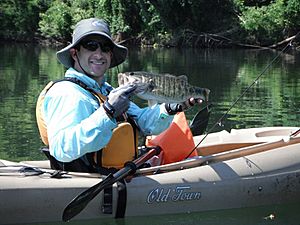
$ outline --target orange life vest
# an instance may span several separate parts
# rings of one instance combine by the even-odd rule
[[[137,156],[138,136],[137,131],[131,123],[127,120],[127,116],[124,116],[124,121],[118,122],[118,126],[114,129],[112,137],[106,147],[94,153],[93,158],[96,166],[108,168],[112,167],[118,169],[123,167],[125,162],[134,160]],[[36,112],[36,117],[39,130],[41,138],[44,144],[48,146],[49,144],[47,130],[47,125],[45,122],[43,110],[44,99],[47,92],[54,84],[60,81],[65,81],[65,80],[73,82],[79,85],[92,93],[98,100],[100,105],[105,101],[106,97],[103,95],[89,88],[82,82],[77,79],[71,78],[66,78],[61,80],[56,81],[52,81],[48,83],[40,94],[37,101]]]

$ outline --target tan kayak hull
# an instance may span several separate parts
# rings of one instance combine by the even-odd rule
[[[218,210],[233,209],[300,202],[300,137],[288,137],[295,128],[284,129],[281,134],[276,127],[275,135],[266,135],[260,141],[256,140],[232,138],[232,143],[253,143],[245,147],[217,152],[215,147],[210,148],[215,154],[194,159],[163,167],[165,172],[150,175],[148,170],[138,170],[139,176],[133,178],[126,186],[127,191],[124,217],[160,215],[178,213],[202,212]],[[48,162],[28,162],[16,163],[2,160],[0,164],[2,165],[0,173],[0,224],[17,224],[61,221],[62,212],[66,205],[77,195],[100,181],[101,176],[94,174],[68,173],[60,179],[53,178],[47,173],[39,175],[25,176],[17,170],[24,165],[40,165],[42,171],[54,172],[46,168]],[[117,184],[113,185],[113,214],[104,214],[101,210],[103,202],[103,191],[73,220],[115,218],[118,195]],[[219,145],[216,137],[212,137],[216,142],[206,143],[206,147]],[[223,137],[223,143],[229,143],[229,137]],[[263,132],[269,132],[266,127]],[[246,130],[241,130],[243,134]]]

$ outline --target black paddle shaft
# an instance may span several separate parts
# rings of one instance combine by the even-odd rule
[[[105,179],[88,189],[84,191],[73,199],[66,207],[63,212],[62,221],[68,221],[78,214],[86,207],[88,203],[98,195],[102,190],[120,180],[130,175],[135,173],[138,167],[139,167],[148,160],[154,156],[159,154],[161,150],[159,147],[155,147],[148,151],[148,152],[137,159],[136,160],[125,163],[124,168],[120,169],[120,170],[113,174],[109,174]]]

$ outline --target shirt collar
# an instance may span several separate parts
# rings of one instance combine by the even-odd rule
[[[103,78],[102,82],[100,86],[96,81],[84,74],[79,72],[73,68],[69,68],[66,72],[65,76],[68,77],[74,77],[80,80],[85,83],[85,84],[91,88],[95,89],[96,90],[101,91],[102,87],[105,86],[106,76],[104,76],[104,80]]]

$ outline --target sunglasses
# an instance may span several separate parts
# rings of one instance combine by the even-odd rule
[[[101,51],[106,53],[112,51],[113,47],[114,46],[110,43],[101,42],[93,40],[86,40],[81,42],[80,41],[80,45],[84,48],[90,51],[96,51],[100,46]]]

